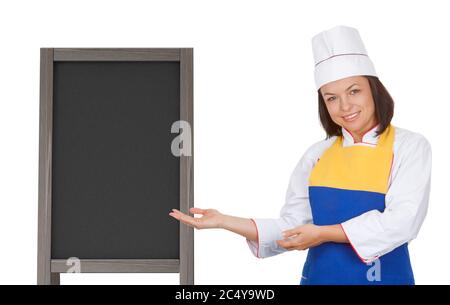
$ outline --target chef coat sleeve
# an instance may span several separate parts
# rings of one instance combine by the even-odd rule
[[[308,183],[309,175],[313,166],[313,159],[308,152],[312,149],[310,148],[299,161],[291,175],[285,197],[285,202],[280,212],[279,218],[270,219],[264,218],[254,218],[252,220],[257,230],[257,241],[252,241],[247,239],[248,246],[254,255],[259,258],[263,258],[273,256],[288,251],[280,246],[275,241],[282,239],[282,231],[304,224],[311,223],[312,218],[309,200],[308,187]]]
[[[427,213],[430,189],[432,157],[431,147],[427,139],[418,133],[405,149],[404,154],[401,158],[398,170],[392,180],[385,198],[385,209],[382,213],[377,210],[372,210],[342,223],[341,226],[355,251],[363,262],[369,263],[416,237]]]

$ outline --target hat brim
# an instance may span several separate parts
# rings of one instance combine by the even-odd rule
[[[373,63],[368,56],[362,55],[339,55],[328,59],[318,64],[315,68],[314,74],[315,76],[316,89],[319,90],[324,84],[351,76],[364,75],[368,75],[377,76]]]

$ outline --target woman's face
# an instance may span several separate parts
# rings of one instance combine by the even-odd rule
[[[377,124],[375,112],[375,107],[368,79],[363,76],[352,76],[325,84],[320,89],[323,98],[328,111],[333,121],[340,126],[345,128],[355,136],[362,136],[368,130]]]

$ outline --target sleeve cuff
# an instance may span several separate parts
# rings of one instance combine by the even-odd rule
[[[282,235],[282,231],[275,219],[251,219],[255,226],[257,231],[257,241],[252,241],[247,239],[247,243],[250,249],[255,256],[259,258],[263,258],[279,254],[287,250],[282,248],[275,241],[283,239]]]
[[[379,256],[368,256],[363,254],[362,251],[361,247],[360,247],[356,244],[351,230],[347,227],[348,223],[345,222],[340,224],[342,230],[346,236],[352,248],[360,260],[365,264],[371,263],[372,262],[379,258]]]
[[[259,258],[261,258],[259,255],[259,236],[258,227],[254,219],[251,219],[256,229],[256,242],[251,240],[247,239],[246,240],[250,249],[255,256]]]

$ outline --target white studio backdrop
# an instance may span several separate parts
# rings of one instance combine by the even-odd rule
[[[450,250],[448,242],[450,203],[446,193],[449,172],[447,130],[449,107],[448,85],[450,66],[450,26],[445,1],[408,1],[406,9],[404,2],[382,1],[131,1],[3,1],[0,5],[1,52],[0,129],[0,284],[36,284],[39,114],[39,47],[194,47],[195,201],[195,207],[215,208],[224,213],[244,217],[277,217],[284,202],[289,176],[308,146],[326,137],[318,121],[317,96],[314,84],[311,37],[319,32],[340,24],[357,27],[380,78],[396,102],[393,124],[423,134],[431,144],[433,152],[432,180],[429,212],[418,238],[409,245],[417,284],[449,284],[450,267],[445,256]],[[212,229],[195,232],[195,284],[298,284],[306,252],[296,251],[261,260],[252,255],[244,238],[226,231]],[[61,274],[61,284],[178,284],[178,274]]]

